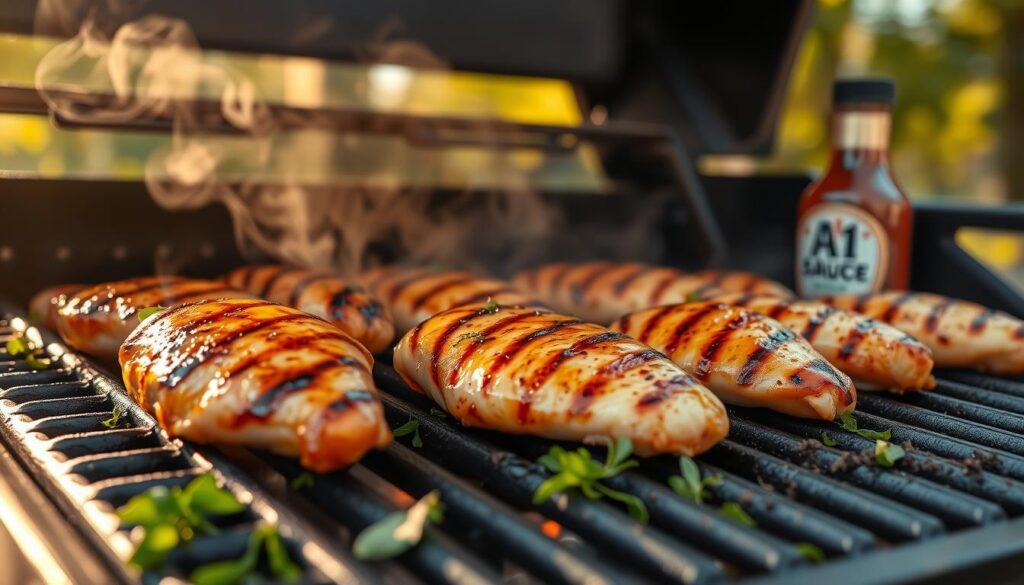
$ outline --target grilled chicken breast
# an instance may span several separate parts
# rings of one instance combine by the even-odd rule
[[[851,379],[837,370],[805,341],[778,322],[759,313],[714,302],[693,302],[645,309],[622,317],[610,326],[662,352],[708,387],[725,402],[745,406],[759,406],[796,416],[829,420],[855,408],[856,392]]]
[[[376,353],[387,348],[394,337],[394,326],[390,315],[376,299],[364,292],[355,282],[336,275],[277,265],[238,268],[224,277],[227,284],[234,288],[247,291],[255,296],[298,309],[322,318],[344,331],[372,352]]]
[[[57,314],[71,296],[90,285],[81,284],[65,284],[46,288],[38,292],[29,301],[29,316],[31,320],[42,324],[47,330],[57,331]]]
[[[725,437],[729,424],[722,402],[663,355],[623,335],[592,324],[541,309],[477,304],[458,307],[431,317],[404,336],[395,349],[394,367],[413,387],[425,393],[465,425],[561,440],[585,441],[605,437],[631,439],[639,454],[669,453],[691,455],[705,451]]]
[[[97,357],[115,358],[122,342],[139,324],[137,313],[139,309],[161,306],[168,307],[181,303],[207,298],[250,297],[248,293],[233,290],[222,282],[166,276],[151,276],[113,282],[86,287],[67,298],[56,314],[56,329],[68,345]]]
[[[891,325],[911,335],[931,348],[936,366],[973,368],[1002,375],[1024,374],[1024,322],[1007,314],[986,308],[980,305],[935,294],[893,291],[861,296],[848,295],[820,298],[822,302],[863,314]]]
[[[932,352],[927,346],[903,331],[874,319],[818,301],[788,301],[756,294],[733,293],[714,297],[714,301],[741,307],[767,315],[797,333],[828,361],[853,378],[859,390],[889,389],[900,392],[933,388],[935,382],[932,375],[933,363]]]
[[[596,261],[583,263],[557,263],[522,272],[514,277],[513,283],[525,292],[535,296],[557,310],[577,315],[586,320],[606,324],[630,312],[659,305],[683,303],[695,296],[705,295],[714,292],[757,292],[791,299],[794,294],[781,284],[750,273],[713,271],[686,273],[676,269],[635,263]]]
[[[368,449],[385,446],[392,438],[371,376],[372,358],[368,351],[336,327],[301,311],[255,299],[220,299],[178,305],[147,318],[125,341],[119,356],[126,387],[135,400],[153,413],[169,434],[200,442],[258,447],[299,458],[304,466],[323,473],[355,463]]]
[[[519,291],[508,282],[482,277],[463,271],[440,271],[426,267],[402,267],[390,266],[371,270],[360,276],[360,281],[369,291],[383,302],[392,313],[397,331],[402,335],[432,315],[460,305],[491,301],[511,305],[540,306],[539,302]]]

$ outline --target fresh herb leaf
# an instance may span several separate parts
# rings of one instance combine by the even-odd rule
[[[32,350],[34,349],[29,341],[25,337],[18,336],[10,339],[6,342],[5,347],[8,354],[12,357],[20,357],[29,355]]]
[[[707,496],[706,488],[721,485],[723,479],[719,474],[702,478],[700,469],[692,458],[684,456],[679,459],[681,475],[668,477],[668,484],[677,494],[698,504],[704,502]]]
[[[105,420],[101,421],[101,424],[108,429],[114,429],[121,423],[127,412],[121,405],[117,404],[112,409],[111,417]]]
[[[821,549],[812,543],[806,542],[799,542],[794,544],[794,548],[803,556],[813,563],[817,564],[822,563],[826,560],[825,555]]]
[[[271,577],[284,582],[295,582],[301,577],[301,570],[289,557],[278,532],[276,526],[262,526],[251,533],[246,551],[240,559],[212,562],[197,568],[189,575],[189,580],[196,585],[232,585],[244,582],[257,572],[260,549],[265,549],[267,554],[267,563]]]
[[[230,491],[217,486],[215,478],[210,474],[204,474],[195,478],[183,488],[158,486],[132,498],[117,510],[117,515],[123,524],[142,527],[144,534],[129,562],[145,569],[158,568],[169,551],[199,535],[219,532],[207,516],[233,514],[241,511],[245,508]]]
[[[431,491],[408,509],[392,513],[363,530],[356,538],[353,544],[353,552],[356,558],[363,560],[381,560],[395,557],[417,545],[421,541],[426,522],[440,523],[442,519],[442,510],[439,492]]]
[[[393,430],[393,435],[397,438],[412,434],[412,446],[417,449],[423,447],[423,443],[419,431],[419,421],[411,418],[409,421]]]
[[[891,429],[887,429],[883,431],[875,431],[867,429],[862,429],[858,428],[858,424],[856,419],[851,413],[843,413],[840,417],[841,425],[844,430],[857,434],[866,439],[876,441],[889,441],[891,438]]]
[[[293,491],[298,491],[304,488],[312,488],[315,484],[315,478],[310,472],[302,472],[294,477],[289,483],[289,488]]]
[[[477,343],[484,343],[487,339],[484,334],[478,331],[469,332],[460,334],[456,339],[454,346],[458,346],[461,342],[472,339]]]
[[[142,322],[144,321],[153,315],[162,311],[167,307],[161,306],[156,306],[152,307],[148,307],[144,308],[138,310],[137,315],[139,321]]]
[[[896,461],[902,459],[905,455],[905,451],[903,447],[884,440],[877,440],[875,447],[875,457],[878,464],[885,467],[893,467]]]
[[[722,504],[719,508],[719,513],[739,523],[752,528],[757,526],[757,524],[752,517],[751,518],[737,502],[727,501]]]
[[[39,350],[28,354],[26,357],[26,364],[31,368],[37,370],[43,370],[47,369],[53,365],[53,360],[43,351]]]
[[[486,314],[494,314],[498,312],[500,308],[499,304],[496,300],[488,299],[487,303],[479,310],[479,314],[483,315]]]
[[[837,445],[836,441],[827,434],[829,433],[822,431],[822,441],[825,446],[832,447]]]
[[[704,300],[702,294],[698,291],[693,291],[686,294],[685,302],[695,302]]]
[[[548,453],[541,456],[537,461],[553,474],[538,486],[533,497],[533,504],[541,504],[553,496],[575,486],[588,499],[595,500],[606,497],[624,504],[631,517],[638,522],[645,523],[649,520],[648,512],[642,500],[630,494],[615,490],[603,484],[601,480],[609,478],[638,465],[637,461],[629,458],[632,453],[632,442],[627,438],[621,438],[615,441],[606,438],[607,454],[603,464],[593,459],[589,450],[581,447],[575,451],[567,451],[559,446],[552,446]]]
[[[444,419],[448,416],[446,412],[440,409],[435,407],[431,407],[428,412],[433,416]]]

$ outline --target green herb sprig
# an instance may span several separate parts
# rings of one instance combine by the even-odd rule
[[[463,333],[456,337],[456,340],[453,346],[457,346],[463,342],[468,340],[472,340],[477,343],[484,343],[487,339],[485,335],[482,332],[476,331],[471,332]]]
[[[143,527],[144,534],[129,562],[144,569],[156,568],[160,566],[169,552],[198,535],[218,533],[218,529],[209,521],[209,516],[234,514],[242,511],[244,507],[231,492],[218,486],[212,474],[204,474],[195,478],[183,488],[158,486],[132,498],[116,511],[123,524]]]
[[[827,432],[823,431],[822,434],[822,442],[825,446],[830,447],[835,447],[838,443],[830,436],[829,436]]]
[[[23,336],[17,336],[6,341],[5,348],[8,354],[12,357],[21,357],[29,355],[35,348],[33,344]]]
[[[903,458],[906,454],[904,448],[899,445],[883,440],[877,440],[875,446],[875,458],[877,463],[884,467],[893,467],[895,462]]]
[[[811,562],[815,564],[823,563],[826,559],[824,552],[817,546],[808,542],[798,542],[794,544],[794,548],[803,556]]]
[[[703,477],[697,464],[692,458],[684,456],[679,459],[681,475],[668,477],[668,484],[677,494],[698,504],[703,503],[707,497],[706,488],[721,485],[723,478],[719,475]]]
[[[101,424],[108,429],[116,429],[126,416],[128,411],[125,408],[118,404],[113,407],[110,418],[101,421]]]
[[[190,582],[196,585],[231,585],[245,582],[257,573],[260,548],[265,549],[268,569],[275,581],[286,582],[297,582],[301,576],[301,569],[290,559],[276,526],[266,525],[258,528],[252,532],[245,553],[238,559],[213,562],[197,567],[189,576]]]
[[[410,417],[410,420],[397,428],[393,429],[393,433],[394,437],[399,438],[412,434],[412,439],[411,443],[413,447],[418,449],[423,447],[423,442],[419,430],[419,421]]]
[[[12,357],[23,357],[30,368],[37,370],[42,370],[47,369],[53,365],[53,359],[41,348],[24,336],[19,335],[6,341],[5,348],[8,354]]]
[[[442,419],[447,418],[448,414],[444,411],[440,409],[435,407],[431,407],[428,412],[433,416],[437,418],[441,418]]]
[[[704,300],[703,295],[698,291],[692,291],[687,293],[685,297],[685,302],[689,303],[692,302],[696,302]]]
[[[637,461],[629,458],[633,449],[630,439],[622,438],[615,441],[607,439],[607,456],[603,464],[593,459],[590,452],[583,447],[571,452],[557,446],[552,446],[548,453],[538,458],[538,462],[554,474],[538,486],[533,497],[533,504],[543,503],[553,496],[570,488],[578,488],[587,499],[596,500],[606,497],[624,504],[630,516],[639,523],[648,523],[649,514],[642,500],[633,495],[610,488],[600,481],[609,478],[638,465]]]
[[[427,521],[439,525],[443,520],[443,508],[438,491],[431,491],[408,509],[391,513],[379,521],[367,527],[358,535],[353,543],[353,552],[356,558],[363,560],[381,560],[395,557],[414,547],[421,541]]]
[[[843,413],[840,418],[841,425],[844,430],[857,434],[866,439],[874,441],[887,441],[891,440],[891,429],[887,429],[883,431],[877,431],[866,429],[859,429],[857,419],[850,413]]]
[[[143,322],[153,315],[162,311],[167,307],[159,306],[153,306],[139,309],[137,313],[138,321]]]
[[[488,299],[487,303],[479,310],[479,314],[483,315],[486,314],[493,314],[497,313],[500,309],[500,305],[497,301],[492,299]]]
[[[745,511],[741,505],[736,502],[728,501],[722,504],[718,509],[719,513],[743,525],[753,528],[757,526],[756,521]]]
[[[298,491],[305,488],[312,488],[315,484],[315,476],[309,472],[302,472],[290,480],[289,487],[292,491]]]

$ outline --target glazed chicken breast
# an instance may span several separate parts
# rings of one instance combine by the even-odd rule
[[[542,309],[478,304],[458,307],[428,318],[404,336],[395,349],[394,367],[413,388],[425,393],[465,425],[518,434],[529,434],[557,440],[590,441],[604,438],[630,438],[639,454],[671,453],[685,456],[703,452],[724,438],[728,431],[728,420],[722,403],[710,392],[662,354],[622,334]]]
[[[932,349],[935,364],[940,367],[972,368],[997,374],[1008,375],[1024,374],[1024,322],[1005,313],[989,309],[977,304],[928,293],[904,292],[893,291],[861,296],[848,295],[820,298],[821,302],[863,314],[891,325],[911,335]]]
[[[46,288],[35,294],[29,301],[29,316],[31,320],[41,324],[47,329],[56,332],[58,312],[71,296],[90,285],[81,284],[65,284]]]
[[[516,286],[557,310],[580,316],[584,320],[606,324],[628,313],[654,306],[681,303],[716,292],[764,293],[783,298],[792,298],[794,294],[781,284],[753,274],[741,272],[707,271],[688,273],[676,269],[636,263],[596,261],[583,263],[556,263],[521,272],[512,279]]]
[[[149,276],[89,286],[68,297],[56,313],[56,330],[68,345],[91,355],[103,358],[116,358],[119,346],[139,324],[138,310],[151,307],[168,307],[178,304],[201,299],[237,297],[252,297],[248,293],[237,291],[218,281],[200,280],[169,276]]]
[[[119,355],[125,385],[132,397],[154,415],[169,434],[198,442],[256,447],[299,458],[303,466],[322,473],[350,465],[370,449],[387,445],[391,437],[371,374],[372,358],[368,351],[336,327],[298,310],[255,299],[221,299],[182,304],[148,317],[124,342]]]
[[[756,294],[733,293],[714,297],[714,301],[744,308],[767,315],[798,334],[828,361],[853,378],[859,390],[893,390],[898,392],[929,389],[934,386],[932,352],[928,347],[907,333],[874,319],[818,301],[788,301]]]
[[[662,352],[709,388],[726,403],[767,408],[794,416],[831,420],[855,407],[856,391],[849,377],[837,370],[804,340],[778,322],[759,313],[714,302],[692,302],[645,309],[622,317],[610,326],[613,330],[622,332]]]
[[[518,290],[508,282],[484,277],[461,271],[440,271],[427,267],[406,267],[388,266],[369,271],[361,275],[359,280],[369,291],[383,302],[392,313],[398,334],[405,333],[432,315],[460,305],[492,301],[509,305],[540,306],[539,302]]]
[[[276,265],[264,266],[241,267],[228,274],[224,279],[231,288],[247,291],[253,295],[315,315],[336,326],[374,353],[387,349],[394,336],[394,326],[390,315],[378,300],[365,292],[354,281],[335,275],[309,270]]]

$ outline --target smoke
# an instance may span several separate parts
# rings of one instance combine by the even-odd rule
[[[507,188],[445,197],[404,186],[396,178],[404,162],[398,154],[370,161],[359,139],[332,131],[330,123],[316,113],[271,108],[251,79],[221,63],[204,60],[192,29],[183,21],[159,15],[143,15],[144,1],[73,2],[42,0],[37,11],[36,32],[74,36],[54,48],[41,60],[36,73],[36,88],[57,117],[78,124],[154,123],[171,126],[170,146],[150,154],[144,174],[152,198],[166,210],[193,209],[217,203],[225,205],[233,220],[234,238],[243,256],[272,256],[291,264],[352,273],[364,267],[373,251],[385,248],[400,259],[474,268],[523,265],[534,257],[561,220],[557,212],[529,187],[525,177],[502,156],[483,157],[481,164]],[[415,42],[386,40],[391,33],[385,30],[380,41],[366,51],[367,64],[379,63],[426,68],[444,67],[444,62]],[[373,67],[353,90],[370,95],[386,84],[388,99],[402,100],[402,83],[409,83],[405,67]],[[355,160],[368,180],[312,185],[302,179],[310,166],[329,170],[352,165]],[[321,80],[313,68],[290,80],[301,91],[316,91]],[[236,168],[271,168],[273,177],[224,180]],[[246,140],[225,140],[210,127],[244,136]],[[325,35],[319,28],[301,34]]]

